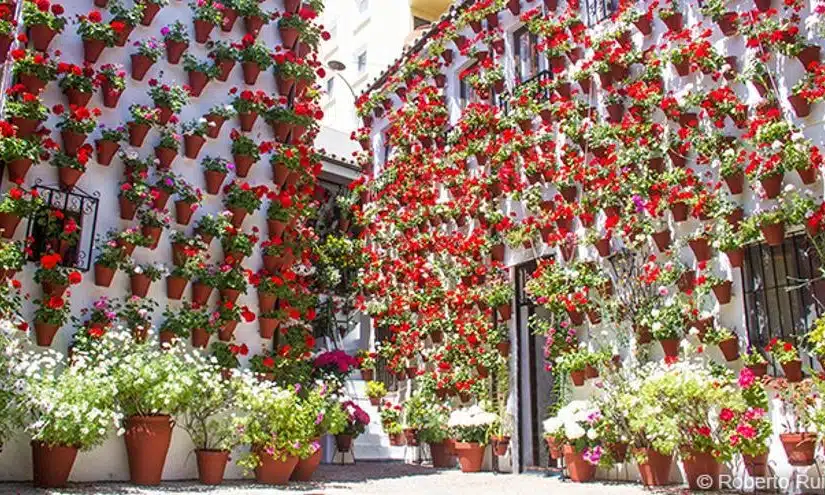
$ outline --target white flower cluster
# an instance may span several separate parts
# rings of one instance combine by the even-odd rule
[[[452,412],[449,419],[448,426],[453,427],[475,427],[488,426],[497,421],[498,417],[496,414],[485,411],[476,405],[466,408],[458,409]]]
[[[595,429],[587,427],[590,419],[599,414],[599,410],[587,401],[581,400],[577,400],[569,403],[560,409],[556,416],[548,418],[543,422],[544,434],[558,437],[562,436],[570,440],[575,440],[587,435],[591,440],[597,438],[597,433]]]

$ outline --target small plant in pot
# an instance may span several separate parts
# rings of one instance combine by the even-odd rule
[[[224,20],[224,12],[226,8],[223,3],[216,0],[199,0],[196,2],[190,2],[189,5],[192,12],[195,31],[195,41],[202,44],[207,42],[214,27],[222,24]]]
[[[184,86],[176,84],[171,85],[167,84],[163,84],[156,80],[152,79],[149,83],[150,88],[148,93],[157,109],[161,110],[157,121],[164,126],[171,121],[172,116],[180,113],[183,108],[189,103],[190,97],[190,91]]]
[[[70,314],[70,305],[63,296],[47,296],[42,299],[34,301],[37,307],[34,313],[34,319],[37,345],[44,347],[50,346],[58,330],[68,321]],[[65,292],[64,297],[70,297],[70,292]]]
[[[223,187],[224,195],[223,204],[232,214],[231,223],[236,228],[240,228],[247,215],[255,212],[261,207],[262,200],[268,191],[266,185],[251,186],[246,182],[235,181]]]
[[[252,166],[260,160],[261,153],[269,150],[271,147],[268,142],[257,143],[252,139],[240,133],[233,129],[230,135],[232,142],[231,151],[235,165],[236,173],[238,177],[245,178],[248,174]]]
[[[217,105],[210,108],[204,117],[207,121],[207,136],[214,139],[218,137],[224,122],[229,119],[234,118],[237,114],[233,106],[229,105]]]
[[[272,55],[268,47],[263,42],[259,42],[249,35],[245,35],[238,49],[238,56],[243,70],[244,82],[248,85],[252,85],[256,84],[258,77],[261,72],[269,69],[273,63]]]
[[[78,285],[82,280],[82,275],[76,270],[61,265],[62,259],[60,255],[55,253],[50,253],[41,256],[40,263],[34,275],[34,281],[41,285],[44,295],[50,297],[62,297],[70,285]]]
[[[157,166],[158,170],[169,170],[178,154],[180,149],[181,135],[170,125],[165,125],[160,130],[160,139],[155,147],[154,152],[157,162]]]
[[[21,220],[32,216],[44,206],[44,201],[36,190],[32,190],[28,191],[19,186],[14,186],[5,194],[0,202],[0,234],[4,238],[9,239],[13,238],[19,224]]]
[[[407,425],[417,430],[417,441],[429,444],[434,468],[453,468],[455,464],[455,459],[447,445],[450,440],[450,431],[447,425],[449,419],[450,409],[445,405],[427,398],[419,389],[405,403]]]
[[[50,164],[58,169],[59,177],[59,183],[63,189],[72,189],[77,183],[86,171],[88,162],[94,151],[91,145],[87,143],[83,145],[77,150],[75,155],[71,155],[61,152],[55,153]]]
[[[363,380],[369,382],[373,380],[376,363],[377,353],[363,349],[359,349],[355,355],[355,359],[357,360],[359,369]]]
[[[251,312],[247,306],[240,306],[228,300],[223,300],[209,316],[209,325],[211,329],[217,329],[220,341],[230,341],[234,338],[234,333],[238,324],[242,319],[246,322],[249,323],[255,320],[255,314]]]
[[[213,60],[218,70],[216,77],[219,81],[226,82],[232,70],[239,59],[238,49],[236,44],[223,41],[210,41],[208,44],[209,50],[208,57]]]
[[[131,119],[127,124],[129,132],[129,145],[136,147],[141,147],[151,127],[159,123],[160,115],[160,110],[156,108],[151,108],[144,105],[133,104],[129,108]],[[132,152],[136,156],[136,152]]]
[[[115,384],[105,365],[93,360],[76,360],[72,366],[56,367],[54,357],[45,355],[39,358],[40,362],[35,373],[28,373],[19,377],[18,386],[22,385],[21,399],[25,405],[23,419],[26,432],[31,435],[34,485],[43,488],[60,488],[66,485],[78,451],[88,451],[104,442],[121,416],[114,399],[116,394]]]
[[[233,343],[218,342],[211,343],[210,350],[210,354],[220,370],[222,378],[227,379],[231,378],[236,370],[240,369],[241,365],[239,356],[247,356],[249,352],[247,344],[238,345]]]
[[[257,482],[273,485],[283,485],[287,483],[300,458],[313,451],[316,418],[302,413],[301,401],[295,388],[280,389],[271,381],[243,380],[236,401],[237,412],[234,418],[240,444],[249,445],[251,450],[237,462],[247,472],[254,471]]]
[[[117,21],[113,21],[109,23],[104,23],[100,11],[93,10],[86,15],[79,16],[79,24],[77,28],[77,33],[81,38],[83,42],[84,52],[84,61],[91,63],[96,63],[105,48],[114,46],[117,38],[120,33],[127,28],[123,22]]]
[[[738,336],[731,330],[721,326],[714,326],[707,329],[702,340],[705,344],[718,346],[722,352],[726,360],[730,362],[735,361],[739,358]]]
[[[486,445],[489,438],[489,431],[491,427],[498,419],[497,415],[486,411],[475,405],[468,408],[457,409],[450,414],[448,425],[456,442],[455,446],[462,472],[480,472]]]
[[[206,185],[206,192],[213,195],[217,194],[221,191],[221,187],[228,173],[234,169],[234,165],[224,158],[220,157],[207,156],[201,163],[204,173]]]
[[[21,84],[16,84],[7,91],[7,97],[5,109],[6,118],[16,129],[14,135],[25,138],[31,137],[37,130],[41,123],[47,119],[49,114],[49,110],[44,104],[42,99],[38,96],[27,91],[25,87]]]
[[[387,392],[386,386],[381,382],[371,381],[367,382],[366,389],[366,393],[369,398],[372,405],[375,406],[379,406],[382,399],[386,396]]]
[[[146,263],[140,264],[130,260],[124,265],[124,269],[130,277],[130,286],[132,296],[142,297],[147,297],[151,284],[166,276],[168,272],[167,268],[161,263]]]
[[[47,2],[28,0],[23,1],[22,21],[23,25],[28,29],[33,46],[37,51],[46,51],[54,37],[64,30],[67,20],[63,17],[64,9],[62,5],[57,3],[51,4]]]
[[[115,274],[127,258],[127,254],[121,245],[120,246],[111,232],[103,243],[98,242],[99,249],[98,256],[95,261],[94,269],[95,281],[95,285],[102,287],[109,287]]]
[[[52,112],[60,118],[56,126],[60,129],[63,142],[63,152],[69,155],[76,155],[85,142],[87,135],[91,133],[97,126],[97,121],[102,113],[100,109],[96,108],[90,109],[84,106],[80,106],[70,105],[68,108],[59,104],[52,107]]]
[[[201,190],[181,180],[178,185],[175,195],[175,213],[176,223],[184,226],[189,224],[194,213],[201,206],[203,198],[203,194]]]
[[[237,0],[234,5],[236,11],[239,16],[243,17],[247,36],[257,37],[261,28],[269,22],[270,18],[270,14],[261,8],[260,3],[252,0]]]
[[[163,231],[169,227],[170,221],[168,211],[149,207],[145,207],[139,210],[138,216],[141,227],[142,234],[151,240],[151,244],[149,245],[149,249],[154,250],[158,244]]]
[[[148,341],[141,343],[135,341],[130,335],[115,331],[106,334],[112,339],[104,338],[102,343],[111,345],[108,356],[112,363],[109,373],[116,385],[115,399],[125,418],[123,424],[129,464],[131,482],[140,485],[159,485],[171,439],[173,425],[172,416],[189,406],[192,396],[201,386],[201,367],[191,365],[201,359],[197,352],[185,352],[179,345],[161,349],[156,342]]]
[[[182,56],[189,46],[189,39],[188,30],[179,20],[162,28],[160,32],[163,37],[167,55],[167,61],[173,65],[178,64]]]
[[[765,347],[765,352],[771,355],[782,367],[786,379],[790,382],[799,382],[803,380],[802,365],[798,351],[792,342],[774,337],[768,343]]]
[[[604,418],[598,408],[586,401],[574,400],[559,409],[554,417],[548,418],[544,423],[546,437],[552,438],[554,443],[561,443],[561,449],[571,480],[575,482],[584,482],[591,481],[595,475],[596,468],[600,463],[607,464],[608,457],[603,440],[600,434],[603,429],[599,425]]]
[[[244,259],[252,254],[259,239],[256,233],[247,234],[231,226],[221,234],[221,244],[224,254],[224,264],[234,267],[238,267]]]
[[[187,73],[191,96],[195,97],[199,97],[208,83],[219,75],[219,68],[210,60],[201,60],[187,52],[183,57],[183,68]]]
[[[120,218],[124,220],[133,220],[140,207],[148,205],[152,199],[152,189],[147,183],[140,179],[136,178],[121,183],[119,189],[119,196]]]
[[[110,23],[119,22],[123,28],[115,32],[115,45],[119,47],[125,46],[133,30],[141,21],[146,10],[146,3],[136,3],[127,9],[119,0],[110,0],[108,9],[112,17]]]
[[[140,343],[145,342],[152,324],[152,319],[158,304],[153,298],[144,298],[133,296],[126,296],[123,302],[117,306],[116,311],[118,320],[123,324],[124,328],[130,329],[133,339]]]
[[[131,55],[131,77],[135,80],[142,81],[149,70],[160,58],[163,52],[163,44],[153,37],[149,37],[135,42],[134,45],[138,50]]]
[[[46,54],[43,54],[29,50],[17,49],[11,51],[11,56],[13,60],[12,70],[17,82],[23,85],[29,93],[38,94],[45,88],[47,84],[56,79],[57,71],[57,63]]]
[[[370,423],[370,418],[368,414],[353,401],[349,400],[340,403],[340,408],[346,415],[346,425],[340,432],[335,435],[336,447],[338,452],[349,452],[351,449],[352,441],[365,432],[366,428]]]
[[[204,118],[188,121],[181,125],[181,134],[183,135],[185,156],[190,159],[196,159],[206,141],[206,137],[209,127],[208,121]]]
[[[200,235],[205,244],[209,245],[215,236],[220,236],[227,227],[231,225],[229,218],[232,215],[228,212],[222,212],[222,213],[210,215],[206,215],[200,218],[197,223],[195,228],[195,232]]]
[[[328,387],[322,385],[314,387],[303,401],[303,413],[313,417],[315,426],[313,438],[310,449],[302,454],[290,478],[294,481],[310,481],[314,473],[320,464],[323,454],[320,439],[323,435],[336,435],[344,431],[348,423],[348,416],[343,410],[336,394]]]
[[[100,137],[95,141],[96,157],[98,163],[103,166],[109,166],[114,156],[120,149],[120,143],[126,139],[128,133],[126,127],[120,126],[113,128],[108,128],[103,123],[98,126],[100,133]]]
[[[210,334],[214,329],[209,324],[209,309],[195,303],[186,302],[179,308],[167,307],[163,314],[164,319],[159,332],[161,344],[171,343],[173,339],[185,339],[191,336],[192,340],[192,346],[196,348],[205,349],[208,345]]]
[[[818,413],[815,399],[813,382],[809,380],[798,382],[780,381],[777,388],[777,395],[781,402],[780,409],[783,431],[779,436],[789,462],[793,466],[812,466],[815,462],[815,453],[817,434],[813,432],[816,425],[815,417]]]
[[[233,98],[232,105],[237,113],[241,126],[241,130],[245,132],[251,131],[258,116],[272,106],[274,102],[266,92],[259,90],[254,92],[250,90],[243,90]],[[229,91],[232,95],[238,92],[234,89]]]
[[[59,149],[56,142],[49,140],[43,140],[31,139],[16,137],[14,129],[11,125],[6,125],[2,138],[0,138],[0,156],[6,165],[10,181],[17,183],[22,184],[30,168],[36,161],[40,161],[41,154]]]

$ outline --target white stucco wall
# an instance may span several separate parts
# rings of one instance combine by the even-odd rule
[[[117,198],[118,184],[123,175],[123,164],[116,156],[109,167],[102,167],[92,160],[77,186],[90,193],[100,192],[97,233],[104,234],[111,229],[122,229],[139,223],[120,220]],[[157,16],[151,26],[137,25],[125,47],[107,48],[96,65],[121,62],[130,75],[129,55],[135,51],[132,42],[154,36],[161,40],[160,29],[178,19],[188,27],[191,40],[188,52],[204,60],[208,51],[206,46],[195,43],[190,9],[187,1],[173,0]],[[109,127],[125,124],[129,118],[128,106],[132,103],[153,104],[147,93],[149,79],[156,78],[164,82],[185,84],[188,80],[182,65],[169,65],[164,55],[150,70],[142,83],[127,77],[127,88],[117,109],[103,108],[101,94],[95,94],[89,105],[104,110],[100,122]],[[129,478],[124,439],[113,436],[100,447],[78,456],[71,475],[71,481],[124,480]],[[277,87],[271,70],[260,74],[256,87],[244,86],[241,67],[237,64],[226,83],[212,80],[199,98],[193,98],[179,116],[182,122],[203,116],[213,105],[230,103],[229,89],[233,87],[263,90],[275,95]],[[239,125],[235,119],[225,122],[219,138],[209,139],[196,160],[185,159],[182,148],[171,170],[202,190],[206,190],[200,160],[210,155],[232,159],[230,131]],[[164,471],[164,479],[190,479],[198,477],[192,443],[184,431],[175,429]],[[72,313],[79,318],[81,309],[87,307],[100,296],[121,297],[129,293],[129,277],[122,270],[117,273],[110,288],[96,287],[91,269],[80,285],[72,288]],[[0,453],[0,480],[31,480],[31,456],[27,437],[19,433]],[[81,39],[75,33],[75,24],[69,24],[63,33],[55,38],[50,49],[62,51],[61,60],[82,65],[83,51]],[[264,349],[271,349],[272,342],[260,339],[257,321],[248,324],[242,321],[235,332],[236,342],[249,345],[251,356]],[[132,258],[137,262],[164,262],[171,267],[171,249],[169,241],[172,230],[166,230],[155,251],[137,247]],[[197,220],[206,213],[216,213],[223,210],[222,195],[205,195],[203,205],[195,214],[189,226],[183,227],[174,223],[174,211],[172,228],[191,234]],[[245,180],[252,185],[263,184],[274,188],[268,155],[261,158]],[[57,169],[44,162],[32,168],[25,182],[30,185],[40,178],[47,185],[57,185]],[[148,297],[160,303],[154,318],[155,325],[162,322],[161,315],[167,302],[165,280],[152,284]],[[94,9],[92,0],[63,1],[67,20]],[[238,18],[233,30],[228,34],[215,27],[210,39],[239,42],[245,33],[242,19]],[[266,203],[256,215],[250,215],[244,223],[244,230],[249,233],[253,226],[259,227],[262,239],[266,237]],[[32,281],[35,265],[30,263],[19,277],[34,299],[40,296],[40,288]],[[263,28],[259,38],[272,48],[280,44],[277,24],[273,22]],[[263,119],[259,118],[250,136],[259,141],[274,140],[272,131]],[[64,353],[67,349],[73,329],[67,326],[58,332],[51,347]],[[54,81],[43,94],[47,106],[67,102]],[[153,154],[153,148],[159,137],[158,131],[151,131],[139,153],[143,157]],[[238,304],[249,306],[257,315],[257,298],[254,288],[250,287],[247,294],[240,297]],[[261,252],[257,251],[243,262],[243,267],[256,271],[262,267]],[[212,243],[211,255],[213,262],[222,260],[220,241],[216,238]],[[265,9],[284,11],[281,0],[267,0],[260,5]],[[231,462],[227,468],[227,478],[241,477],[241,471]],[[52,118],[45,124],[53,130],[52,136],[59,142],[59,132],[53,128],[57,120]],[[26,229],[24,221],[17,231],[16,239],[24,238]],[[31,318],[34,307],[26,303],[23,314]],[[216,290],[209,302],[216,305],[218,295]],[[1,189],[5,192],[10,185],[6,179]],[[87,142],[93,143],[98,134],[92,134]],[[189,299],[191,284],[183,298]],[[231,173],[223,184],[234,179]],[[172,307],[179,307],[180,302],[173,302]],[[110,19],[104,10],[104,20]],[[171,198],[167,207],[174,206]]]
[[[796,59],[776,54],[768,66],[778,85],[777,94],[783,113],[796,125],[804,129],[804,134],[820,147],[825,143],[822,125],[825,118],[825,104],[814,105],[810,115],[803,119],[797,118],[786,98],[790,90],[805,72],[802,66]],[[737,331],[741,350],[746,347],[748,340],[744,309],[741,269],[730,267],[726,256],[719,251],[715,257],[722,274],[728,274],[733,283],[733,299],[728,305],[719,306],[713,297],[706,298],[714,304],[706,307],[716,316],[716,324]],[[529,450],[532,434],[530,425],[520,421],[524,413],[529,418],[530,398],[527,356],[529,350],[516,348],[517,330],[514,318],[510,320],[511,349],[511,394],[516,422],[523,433]],[[448,76],[445,91],[451,123],[455,124],[461,117],[458,73],[470,63],[451,42],[446,46],[454,52],[453,64],[441,70]],[[503,65],[508,90],[513,88],[516,70],[514,60],[513,33],[522,26],[518,18],[505,8],[499,14],[499,24],[505,33],[505,54],[498,59]],[[753,50],[746,50],[744,36],[725,37],[709,18],[704,24],[714,32],[710,39],[717,50],[726,56],[738,56],[738,70],[743,70],[745,58],[753,56]],[[711,78],[697,71],[680,78],[671,65],[665,64],[665,92],[672,91],[677,95],[691,88],[716,87]],[[775,428],[768,461],[778,476],[788,477],[793,473],[778,437],[783,431],[777,408],[778,401],[773,399],[771,411]],[[561,258],[555,249],[541,243],[532,250],[507,248],[505,262],[511,268],[530,260],[553,254]],[[374,119],[372,126],[372,140],[377,172],[382,169],[385,130],[389,125],[386,116]],[[663,42],[666,26],[654,16],[652,35],[644,36],[634,27],[630,27],[635,45],[642,50]],[[746,217],[757,209],[771,206],[775,201],[759,199],[749,187],[745,187],[743,194],[733,198],[744,207]],[[600,477],[612,479],[639,479],[635,464],[631,463],[619,469],[599,473]],[[674,240],[696,228],[701,223],[691,216],[685,223],[669,221]],[[759,94],[749,84],[731,84],[744,103],[753,104],[759,100]],[[804,186],[795,172],[787,172],[784,184],[807,188],[822,197],[823,185],[821,180],[811,186]],[[614,332],[608,325],[595,326],[586,321],[578,330],[579,339],[586,342],[589,336],[603,331]],[[703,19],[695,4],[679,3],[685,10],[684,26],[692,26]],[[500,202],[504,212],[516,212],[519,219],[526,215],[522,203],[505,199]],[[594,247],[579,242],[578,253],[580,259],[601,261]],[[584,386],[573,389],[573,398],[582,399],[595,392],[593,379]],[[753,3],[748,0],[727,3],[728,9],[740,12],[753,10]],[[680,260],[690,266],[695,266],[694,255],[686,244],[678,254]],[[720,363],[726,362],[716,346],[705,346],[707,354]],[[522,13],[543,3],[538,0],[521,0]],[[660,360],[664,353],[655,341],[651,346],[651,358]],[[595,77],[591,96],[594,106],[598,101],[598,83]],[[557,194],[553,186],[546,186],[544,193],[546,200]],[[471,40],[475,35],[468,25],[461,34]],[[521,382],[523,393],[521,402],[516,394],[516,382]],[[514,434],[513,452],[519,455],[518,435]],[[742,369],[741,361],[726,364],[734,370]],[[696,167],[692,159],[687,164],[699,173],[708,167]],[[522,360],[522,373],[518,373],[515,358]],[[392,101],[398,106],[401,100],[394,94],[390,94]],[[558,14],[565,10],[564,2],[559,2]],[[738,136],[732,125],[729,121],[727,130]],[[527,330],[522,330],[523,339],[532,334]],[[780,1],[774,0],[774,7],[779,8]],[[800,14],[804,19],[809,10],[805,10]],[[515,280],[515,269],[511,273],[511,280]],[[625,357],[630,353],[625,349],[621,354]],[[663,115],[659,115],[658,121],[665,122]],[[812,41],[822,46],[822,39]],[[674,481],[679,481],[674,468]],[[653,252],[658,252],[650,240]],[[606,23],[593,28],[602,29]],[[789,228],[786,235],[793,233]]]

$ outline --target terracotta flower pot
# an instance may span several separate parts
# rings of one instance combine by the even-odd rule
[[[767,461],[768,453],[766,452],[757,456],[751,456],[743,453],[743,459],[746,470],[751,477],[765,477],[767,474]]]
[[[259,334],[262,339],[271,339],[273,338],[279,322],[277,319],[273,318],[258,317],[259,329]]]
[[[506,321],[510,319],[512,315],[512,311],[511,307],[509,303],[505,303],[496,307],[502,321]]]
[[[739,357],[738,339],[735,336],[719,343],[719,347],[723,354],[725,358],[728,362],[736,361]]]
[[[785,227],[783,221],[775,224],[763,225],[760,228],[766,243],[770,246],[780,246],[784,241]]]
[[[550,457],[554,459],[558,459],[562,457],[562,450],[563,444],[554,438],[550,437],[544,437],[547,444]]]
[[[11,182],[25,181],[26,176],[33,163],[30,159],[22,158],[20,159],[13,160],[7,163],[8,177]]]
[[[74,88],[69,88],[63,91],[70,105],[82,106],[86,106],[89,102],[92,96],[91,92],[80,91]]]
[[[124,47],[135,27],[128,25],[124,25],[124,27],[119,33],[115,33],[115,46]]]
[[[232,213],[231,224],[236,228],[241,228],[243,222],[248,215],[247,209],[231,207],[227,209]]]
[[[118,198],[120,210],[120,218],[124,220],[134,220],[135,216],[138,206],[137,204],[129,200],[123,195]]]
[[[413,428],[406,428],[403,432],[406,444],[406,445],[411,446],[418,446],[418,430]]]
[[[181,200],[175,201],[175,213],[176,223],[180,225],[188,225],[191,221],[194,211],[194,204]]]
[[[713,292],[719,303],[723,305],[727,304],[731,301],[731,297],[732,281],[728,280],[720,284],[712,287]]]
[[[246,132],[250,132],[253,128],[254,124],[258,117],[257,113],[252,112],[250,113],[238,113],[238,116],[242,131]]]
[[[592,481],[595,476],[596,467],[588,462],[582,457],[582,453],[576,451],[574,447],[566,443],[563,448],[563,454],[569,477],[574,482],[587,482]]]
[[[798,169],[796,170],[802,182],[807,185],[811,185],[817,181],[820,175],[819,168],[815,166],[808,167],[810,168],[800,170]]]
[[[237,63],[233,60],[221,60],[216,62],[218,72],[216,76],[217,81],[226,82],[231,72]]]
[[[85,142],[87,136],[84,134],[65,130],[60,132],[63,143],[63,149],[65,154],[70,155],[76,155],[79,149]]]
[[[156,107],[159,111],[158,118],[158,122],[162,125],[168,124],[171,119],[173,112],[171,108],[166,106],[158,105]]]
[[[245,84],[250,85],[256,84],[258,78],[261,71],[260,67],[257,63],[253,62],[242,62],[241,65]]]
[[[0,213],[0,234],[3,238],[8,239],[13,238],[16,230],[21,220],[19,216],[9,213]]]
[[[658,249],[663,252],[667,250],[670,246],[671,242],[671,233],[669,229],[663,231],[654,233],[653,232],[652,237]]]
[[[131,54],[131,77],[135,80],[142,81],[154,62],[147,56],[139,54]]]
[[[195,41],[200,44],[206,43],[209,39],[211,33],[215,26],[215,25],[209,22],[201,20],[195,19],[194,22],[195,37]]]
[[[278,458],[265,454],[262,449],[256,449],[256,453],[259,458],[259,463],[255,470],[256,482],[273,485],[286,485],[290,477],[298,462],[298,458],[294,456],[288,456],[284,460],[280,456],[284,454],[276,454]]]
[[[204,89],[209,82],[209,78],[206,73],[198,71],[189,71],[187,75],[190,88],[190,92],[191,96],[196,97],[200,97]]]
[[[682,26],[683,16],[681,13],[676,13],[664,19],[662,19],[663,21],[671,32],[678,32],[682,30]]]
[[[772,199],[778,196],[781,191],[784,175],[780,173],[767,177],[760,179],[760,182],[767,198]]]
[[[803,377],[802,370],[802,365],[801,361],[797,359],[786,363],[781,363],[782,368],[786,379],[790,382],[794,383],[802,381]]]
[[[586,377],[584,369],[580,370],[576,370],[570,372],[571,379],[574,385],[575,386],[579,387],[584,385]]]
[[[120,144],[116,142],[107,140],[102,140],[98,139],[95,144],[97,155],[97,163],[103,166],[109,166],[114,156],[120,148]]]
[[[36,133],[41,123],[41,120],[19,117],[15,116],[10,119],[11,124],[16,128],[16,133],[18,137],[30,137]]]
[[[244,26],[247,33],[248,34],[256,38],[260,33],[260,31],[264,24],[264,19],[258,16],[247,16],[243,18],[244,22]]]
[[[779,435],[782,444],[787,456],[789,464],[793,466],[810,466],[814,464],[815,460],[816,434],[812,433],[805,432],[801,433],[783,433]]]
[[[506,340],[498,343],[495,347],[499,354],[501,356],[505,358],[509,357],[510,351],[510,341]]]
[[[225,7],[224,11],[223,20],[221,26],[221,30],[224,32],[229,32],[232,30],[238,16],[237,10],[229,7]]]
[[[47,51],[50,44],[57,33],[56,31],[48,27],[47,25],[37,24],[29,27],[29,37],[35,50],[38,51],[43,52]]]
[[[106,46],[104,42],[100,40],[90,39],[88,40],[83,40],[84,58],[85,62],[96,63],[103,51]]]
[[[166,41],[166,47],[167,61],[171,64],[175,65],[179,63],[181,58],[183,54],[188,48],[188,42],[172,41]]]
[[[205,118],[209,124],[208,126],[207,135],[208,137],[213,139],[218,137],[223,124],[225,122],[225,118],[221,116],[212,114],[207,114]]]
[[[208,345],[210,339],[210,335],[205,328],[196,328],[191,330],[191,340],[192,346],[196,348],[205,349]]]
[[[219,328],[218,335],[219,340],[224,342],[228,342],[233,340],[235,331],[238,323],[237,321],[230,321],[225,323],[223,327]]]
[[[167,294],[167,298],[174,300],[181,300],[186,287],[189,281],[186,278],[173,276],[169,276],[166,278]]]
[[[288,224],[277,220],[267,219],[267,228],[270,238],[280,238],[283,234]]]
[[[199,282],[194,282],[192,285],[192,302],[202,306],[206,304],[214,288]]]
[[[154,153],[159,162],[157,166],[159,170],[168,170],[171,166],[174,160],[178,154],[178,150],[169,148],[161,147],[155,147]]]
[[[150,239],[151,241],[150,249],[154,250],[157,246],[163,229],[161,227],[147,226],[142,226],[141,229],[142,234]]]
[[[219,193],[224,180],[225,180],[227,174],[224,172],[215,171],[211,170],[206,170],[204,173],[206,184],[206,190],[208,194],[214,195]]]
[[[184,135],[184,146],[185,154],[186,158],[193,159],[197,158],[202,148],[206,141],[205,137],[196,135]]]
[[[266,313],[274,310],[277,299],[274,295],[269,294],[258,291],[258,298],[259,308],[261,313]]]
[[[675,338],[673,339],[668,339],[658,340],[661,346],[666,357],[678,357],[679,347],[680,340]]]
[[[74,187],[79,180],[83,175],[84,171],[72,168],[66,167],[58,167],[59,177],[59,182],[62,188],[66,189],[70,189]]]
[[[692,490],[717,490],[719,485],[719,476],[721,468],[720,464],[711,454],[703,452],[690,452],[682,462],[689,487]]]
[[[430,443],[429,445],[432,458],[433,468],[453,468],[455,465],[455,459],[448,451],[446,442],[442,442],[438,443]]]
[[[69,477],[78,452],[77,447],[58,445],[51,446],[45,443],[38,441],[31,441],[32,457],[33,483],[36,487],[45,488],[58,488],[65,487]]]
[[[128,124],[129,134],[129,142],[131,146],[137,147],[141,147],[151,127],[147,124],[137,123],[133,122],[129,122]]]
[[[455,442],[455,449],[462,472],[469,473],[481,471],[485,448],[484,444],[475,443]]]
[[[319,445],[319,448],[310,456],[304,459],[299,459],[290,477],[290,480],[302,482],[307,482],[311,480],[313,475],[319,466],[323,455],[323,450]]]
[[[737,32],[737,21],[738,15],[734,12],[727,12],[722,15],[722,17],[716,22],[724,36],[734,36]]]
[[[233,155],[233,160],[234,160],[236,176],[242,178],[246,178],[251,168],[256,162],[254,158],[250,156],[246,155]]]
[[[501,436],[499,437],[492,437],[493,447],[494,454],[498,456],[502,456],[506,455],[510,442],[510,436]]]
[[[788,96],[788,100],[792,107],[797,117],[802,118],[806,117],[810,114],[811,106],[809,102],[802,96],[793,94]]]
[[[673,459],[673,455],[664,455],[652,449],[640,449],[646,458],[646,462],[639,463],[639,469],[642,482],[645,486],[663,486],[669,484],[669,479],[671,467]]]
[[[140,3],[144,5],[143,15],[141,20],[141,24],[145,26],[149,26],[161,8],[159,4],[157,4],[150,2],[141,1]]]
[[[150,277],[145,274],[136,274],[134,273],[130,275],[130,287],[132,295],[140,297],[146,297],[147,294],[152,281]]]
[[[230,452],[225,450],[211,450],[197,449],[196,454],[199,479],[200,483],[207,485],[219,485],[223,482],[225,470],[229,458]]]
[[[124,439],[126,443],[131,482],[140,485],[158,485],[161,480],[163,468],[171,440],[172,428],[171,416],[159,415],[157,416],[131,416],[126,419]]]
[[[94,271],[95,285],[102,287],[110,287],[116,270],[113,268],[107,267],[96,263],[94,266]]]
[[[284,28],[279,22],[279,33],[282,40],[282,44],[286,47],[290,49],[294,47],[297,41],[299,34],[298,30],[294,28]]]
[[[810,45],[802,49],[802,50],[797,56],[798,59],[803,66],[807,70],[811,72],[812,64],[818,63],[820,59],[820,55],[821,47],[817,45]]]
[[[712,256],[712,250],[709,242],[707,238],[698,238],[690,241],[689,242],[690,247],[694,254],[697,261],[705,261],[709,260]]]
[[[688,212],[688,207],[686,203],[680,201],[672,204],[670,209],[675,222],[682,222],[687,220]]]
[[[351,435],[337,434],[335,437],[336,448],[338,452],[350,452],[353,439]]]
[[[725,253],[729,260],[730,265],[735,268],[737,267],[741,267],[744,256],[744,250],[740,248],[732,251],[726,251]]]
[[[47,82],[42,80],[34,74],[20,73],[17,77],[19,83],[23,85],[26,89],[29,92],[36,95],[40,94],[45,87]]]
[[[103,103],[105,108],[117,108],[119,100],[122,94],[122,90],[116,90],[110,86],[110,84],[104,81],[101,85],[101,90],[103,98]]]

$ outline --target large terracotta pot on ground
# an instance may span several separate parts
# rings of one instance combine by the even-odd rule
[[[462,472],[468,473],[481,471],[486,445],[477,443],[455,442],[455,451],[457,455]]]
[[[596,466],[591,464],[582,457],[582,453],[576,451],[574,447],[569,444],[565,444],[563,448],[563,453],[565,462],[570,479],[575,482],[587,482],[592,481],[595,476]]]
[[[646,486],[663,486],[669,484],[669,479],[671,467],[673,459],[673,455],[664,455],[652,449],[640,449],[642,454],[646,457],[646,461],[638,465],[642,482]]]
[[[683,465],[688,484],[691,490],[717,490],[719,485],[719,476],[721,468],[720,464],[711,454],[703,452],[690,452],[683,461]]]
[[[434,468],[453,468],[455,465],[455,457],[448,452],[448,447],[446,442],[442,442],[438,443],[431,443],[429,444]]]
[[[814,464],[815,460],[814,456],[815,452],[817,435],[814,433],[802,432],[804,433],[783,433],[779,435],[781,441],[789,462],[793,466],[810,466]]]
[[[290,477],[290,480],[304,482],[310,481],[321,462],[323,454],[323,451],[319,444],[319,448],[310,456],[304,459],[299,459]]]
[[[31,441],[33,469],[33,483],[36,487],[45,488],[60,488],[66,486],[69,477],[78,452],[76,447],[57,445],[51,446],[42,442],[36,441]]]
[[[200,483],[207,485],[219,485],[223,482],[225,470],[231,452],[223,450],[210,450],[198,449],[196,454],[199,478]]]
[[[297,456],[288,456],[284,459],[277,453],[278,459],[266,454],[260,449],[256,449],[256,453],[259,458],[259,463],[255,470],[256,481],[260,483],[275,485],[284,485],[288,483],[290,477],[298,462]]]
[[[156,416],[131,416],[127,418],[125,427],[126,431],[124,436],[127,450],[131,482],[140,485],[158,485],[161,481],[163,469],[171,440],[172,430],[171,417],[166,415]]]

